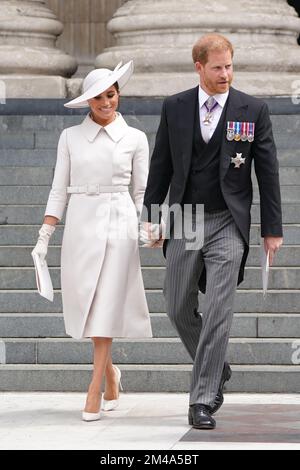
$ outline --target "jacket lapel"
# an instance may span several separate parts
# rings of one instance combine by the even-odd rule
[[[248,105],[244,103],[241,98],[241,94],[236,90],[234,88],[230,88],[230,90],[228,98],[228,102],[225,119],[224,130],[221,143],[221,151],[220,172],[220,176],[222,180],[224,178],[230,164],[231,157],[235,155],[235,150],[237,143],[236,141],[228,141],[226,136],[227,132],[227,125],[228,121],[244,121]]]
[[[184,173],[186,178],[188,177],[190,166],[191,165],[192,151],[194,128],[196,105],[198,101],[198,91],[199,87],[197,87],[187,91],[184,95],[178,98],[178,112],[177,119],[179,131],[179,137],[180,141],[183,160]]]

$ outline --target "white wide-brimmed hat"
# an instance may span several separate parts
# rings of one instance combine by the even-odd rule
[[[122,66],[122,62],[119,63],[113,71],[109,69],[102,68],[91,71],[85,78],[83,82],[83,91],[82,95],[64,104],[65,107],[72,108],[80,108],[89,107],[88,100],[98,96],[117,82],[120,89],[128,82],[133,72],[133,61],[131,61]]]

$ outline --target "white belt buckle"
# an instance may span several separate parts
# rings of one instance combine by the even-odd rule
[[[99,184],[87,184],[86,187],[86,194],[88,195],[99,194]]]

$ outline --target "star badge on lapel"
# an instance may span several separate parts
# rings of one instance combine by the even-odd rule
[[[246,158],[244,158],[242,157],[242,153],[236,153],[236,157],[231,157],[231,163],[234,163],[234,168],[240,168],[240,165],[245,163]]]

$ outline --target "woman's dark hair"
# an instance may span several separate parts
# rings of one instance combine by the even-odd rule
[[[116,89],[119,94],[119,86],[118,82],[116,82],[111,86],[114,86]]]

